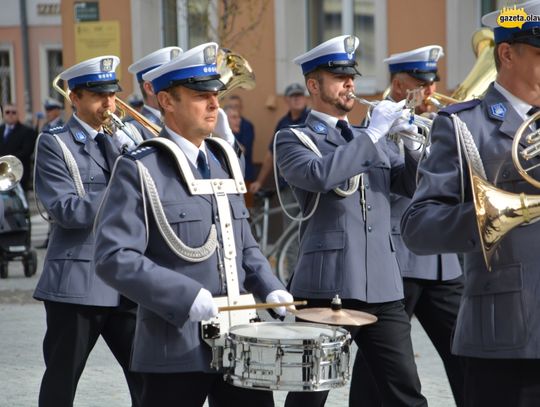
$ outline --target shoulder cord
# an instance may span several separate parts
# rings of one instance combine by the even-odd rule
[[[276,145],[277,133],[275,134],[273,146],[273,166],[275,176],[274,177],[276,185],[276,190],[279,203],[287,217],[292,220],[301,222],[307,220],[312,217],[316,210],[319,202],[321,193],[317,193],[314,205],[308,215],[296,217],[288,212],[282,201],[279,186],[276,155]],[[332,190],[341,197],[346,197],[352,195],[357,191],[360,184],[360,180],[363,178],[363,174],[353,176],[349,180],[349,187],[346,189],[336,188]],[[303,132],[293,128],[289,128],[306,147],[312,151],[320,158],[323,156],[313,141]]]
[[[167,244],[176,255],[186,261],[193,262],[201,262],[206,260],[212,256],[216,249],[218,242],[216,228],[213,223],[207,241],[201,246],[194,248],[188,246],[179,239],[170,226],[165,215],[154,181],[146,167],[138,159],[137,164],[139,172],[143,181],[142,190],[147,192],[151,208],[157,224],[158,229]]]
[[[62,151],[67,168],[73,180],[76,192],[79,197],[83,197],[85,195],[85,191],[77,164],[71,152],[63,141],[55,133],[53,136],[58,143]],[[43,219],[49,223],[53,223],[53,220],[48,215],[46,209],[42,207],[38,198],[37,193],[35,193],[34,197],[39,214]],[[41,132],[36,143],[34,156],[37,160],[38,154],[39,139],[43,134]],[[33,183],[34,191],[36,191],[36,179],[37,165],[34,165],[34,176]]]
[[[466,125],[455,113],[451,115],[453,121],[455,132],[459,163],[460,168],[461,194],[461,201],[463,204],[465,197],[465,192],[464,175],[461,149],[463,148],[464,155],[468,165],[473,170],[484,179],[487,179],[482,160],[476,145],[472,136]]]

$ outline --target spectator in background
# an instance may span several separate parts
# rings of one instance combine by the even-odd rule
[[[52,128],[59,127],[63,127],[64,123],[62,116],[62,112],[63,106],[61,102],[56,99],[51,98],[47,98],[44,103],[45,115],[45,124],[41,127],[40,132],[49,132]]]
[[[142,97],[138,94],[136,93],[132,93],[127,99],[127,101],[131,107],[137,111],[137,112],[142,113],[142,110],[144,105],[144,101]]]
[[[253,140],[245,146],[240,139],[242,139],[241,126],[242,118],[239,111],[233,106],[227,105],[223,109],[225,112],[231,129],[237,141],[240,145],[243,151],[245,162],[245,179],[249,181],[254,180],[254,168],[252,159],[253,145]],[[249,173],[247,172],[249,167]]]
[[[307,100],[305,94],[305,87],[298,83],[292,83],[286,87],[284,94],[287,105],[289,110],[278,122],[275,129],[274,134],[281,129],[287,127],[304,123],[308,115],[309,111],[307,107]],[[274,136],[267,151],[257,178],[249,187],[250,193],[255,193],[264,185],[269,174],[273,172],[273,146]],[[280,178],[280,188],[284,186],[284,181]]]
[[[37,133],[34,129],[23,124],[19,120],[17,108],[13,103],[8,103],[2,106],[2,113],[4,122],[0,127],[0,156],[9,155],[13,155],[22,161],[24,172],[21,182],[21,185],[26,192],[30,189],[31,157],[33,152]]]
[[[244,149],[245,161],[245,177],[246,181],[253,181],[255,178],[255,171],[252,158],[253,145],[255,137],[254,125],[249,120],[242,116],[243,107],[242,100],[239,95],[230,95],[227,99],[224,110],[236,110],[240,116],[240,123],[238,132],[232,129],[238,143],[242,145]],[[232,126],[229,118],[229,124]]]

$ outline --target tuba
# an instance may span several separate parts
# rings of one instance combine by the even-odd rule
[[[495,46],[493,31],[487,28],[482,28],[474,33],[472,39],[472,47],[476,55],[477,59],[475,64],[467,76],[456,90],[449,96],[435,92],[425,100],[440,110],[447,105],[461,102],[473,99],[484,94],[490,83],[495,80],[496,75],[496,71],[493,52]]]

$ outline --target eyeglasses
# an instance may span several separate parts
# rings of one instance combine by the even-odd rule
[[[17,111],[15,110],[5,110],[5,114],[17,114]]]

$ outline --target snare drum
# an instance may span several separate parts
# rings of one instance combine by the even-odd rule
[[[302,391],[317,391],[328,390],[345,385],[349,381],[350,335],[344,328],[308,323],[293,323],[261,322],[231,327],[227,336],[223,360],[226,371],[225,380],[238,387],[271,390]]]

